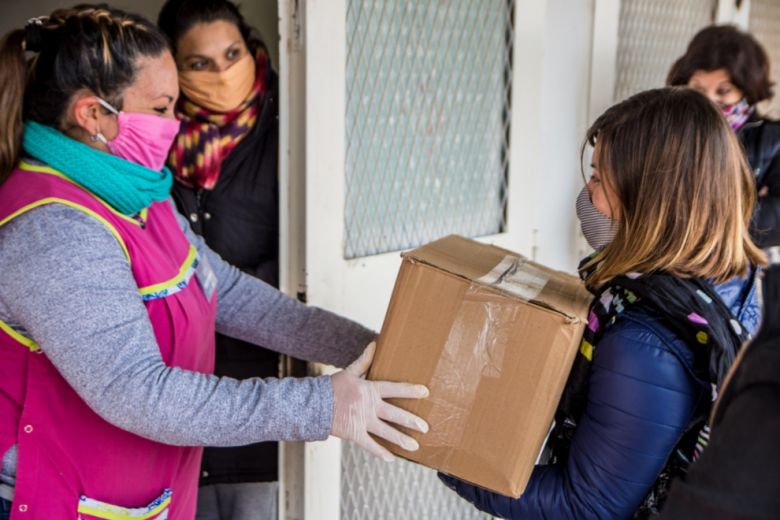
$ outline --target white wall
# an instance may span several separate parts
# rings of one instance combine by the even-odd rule
[[[542,203],[535,204],[535,257],[537,261],[555,268],[572,271],[576,269],[579,257],[577,244],[579,229],[574,209],[575,198],[582,186],[579,153],[584,134],[590,123],[588,119],[591,50],[594,0],[548,0],[544,45],[542,97],[541,149],[543,170],[538,172],[538,179],[535,185],[536,195]]]

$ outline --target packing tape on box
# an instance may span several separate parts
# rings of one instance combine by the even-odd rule
[[[431,406],[427,419],[432,428],[425,436],[426,445],[432,448],[429,456],[433,457],[435,452],[438,459],[429,461],[446,472],[449,468],[450,447],[460,445],[467,428],[469,416],[474,404],[480,384],[487,379],[496,379],[501,377],[506,352],[512,339],[504,325],[512,322],[516,307],[499,303],[493,293],[488,291],[484,285],[474,283],[468,288],[429,384],[447,398],[433,397],[429,399]],[[474,327],[473,316],[482,314],[481,327]],[[469,322],[463,318],[467,316],[473,319]]]
[[[514,307],[502,305],[486,295],[485,286],[496,289],[526,301],[534,300],[549,283],[550,276],[521,257],[506,255],[494,268],[474,282],[467,292],[431,379],[431,386],[446,389],[447,399],[431,399],[432,406],[427,418],[432,428],[426,436],[426,443],[439,453],[441,458],[433,463],[445,472],[449,467],[448,447],[459,445],[467,427],[467,418],[476,398],[479,385],[485,379],[500,378],[507,348],[512,339],[503,325],[514,321]],[[473,320],[467,327],[461,317],[467,315],[472,317],[476,314],[483,314],[482,327],[473,328]]]
[[[535,299],[548,283],[549,275],[542,270],[530,264],[526,258],[507,255],[487,274],[476,280],[479,283],[497,288],[522,299],[528,301]]]

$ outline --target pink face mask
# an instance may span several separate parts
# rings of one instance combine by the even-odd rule
[[[113,155],[156,171],[161,171],[165,164],[170,148],[180,129],[180,121],[151,114],[119,111],[102,99],[98,98],[99,102],[108,110],[117,115],[118,121],[118,134],[113,140],[107,140],[100,132],[96,134],[95,138],[106,144]]]
[[[752,114],[754,107],[747,102],[746,98],[744,97],[735,103],[730,105],[721,105],[720,107],[723,114],[734,131],[739,130],[748,120]]]

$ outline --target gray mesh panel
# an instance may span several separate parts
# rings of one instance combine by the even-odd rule
[[[452,232],[476,237],[500,232],[504,229],[509,130],[513,0],[451,0],[443,3],[424,0],[349,0],[347,15],[346,105],[346,146],[345,259],[414,247]],[[316,89],[316,77],[310,82]]]
[[[448,233],[478,236],[503,231],[505,216],[510,100],[513,0],[498,0],[433,2],[426,0],[349,0],[347,13],[346,216],[345,258],[350,258],[417,246]],[[400,460],[386,465],[349,443],[343,445],[341,519],[478,519],[487,518],[440,483],[432,470]]]
[[[778,91],[780,80],[780,0],[752,0],[750,7],[750,30],[764,47],[770,57],[772,78],[775,83],[775,91]],[[770,106],[766,107],[770,116],[776,118],[780,117],[780,97],[776,94]]]
[[[402,460],[386,463],[373,458],[364,451],[350,443],[344,443],[342,459],[342,481],[341,520],[481,520],[492,518],[480,512],[440,482],[434,471]]]
[[[620,10],[617,64],[617,78],[615,88],[615,102],[620,101],[640,91],[664,86],[669,69],[674,61],[683,54],[689,41],[697,31],[713,22],[718,0],[622,0]]]

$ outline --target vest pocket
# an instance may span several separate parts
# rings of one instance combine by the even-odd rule
[[[78,520],[94,520],[98,519],[107,520],[167,520],[172,494],[171,488],[166,488],[161,495],[146,506],[134,508],[127,508],[92,499],[83,495],[80,497],[78,505]]]

